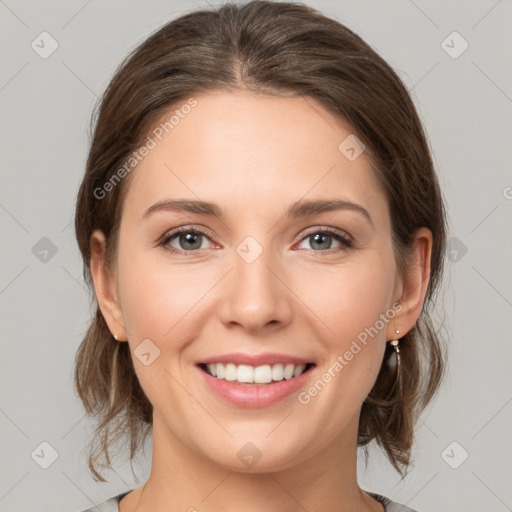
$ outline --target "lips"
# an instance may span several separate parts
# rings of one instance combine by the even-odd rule
[[[270,406],[292,395],[311,378],[311,370],[317,365],[311,361],[300,357],[283,354],[271,353],[252,355],[239,353],[217,356],[205,359],[196,364],[203,381],[216,396],[236,407],[249,408],[258,408]]]
[[[251,355],[240,353],[234,353],[209,358],[197,364],[201,369],[215,378],[232,382],[254,384],[265,384],[287,380],[298,377],[303,373],[311,368],[315,364],[299,357],[284,354],[272,353],[267,353],[255,355]]]
[[[264,353],[255,355],[251,355],[242,353],[231,353],[207,358],[197,362],[196,365],[205,364],[214,364],[219,363],[224,364],[247,365],[255,367],[266,365],[284,364],[282,365],[292,364],[295,366],[311,364],[314,364],[314,361],[309,360],[295,356],[277,353]]]

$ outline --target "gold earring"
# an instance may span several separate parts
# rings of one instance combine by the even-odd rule
[[[397,339],[395,339],[390,342],[390,343],[394,348],[397,355],[397,358],[399,358],[399,351],[400,353],[399,346],[399,340]],[[396,332],[397,336],[399,335],[399,330],[394,331]]]
[[[395,351],[396,363],[396,383],[398,383],[400,398],[402,398],[402,382],[401,361],[398,336],[399,334],[399,330],[395,330],[397,337],[389,343],[394,347]]]

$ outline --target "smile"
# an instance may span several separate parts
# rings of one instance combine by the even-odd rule
[[[290,363],[286,364],[277,363],[272,365],[268,364],[253,366],[245,364],[221,363],[211,363],[209,364],[199,364],[200,368],[208,374],[216,379],[239,383],[240,384],[261,384],[263,385],[299,377],[313,366],[313,363],[295,365]]]

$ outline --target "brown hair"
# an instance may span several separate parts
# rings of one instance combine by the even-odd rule
[[[444,344],[434,328],[430,314],[443,269],[446,234],[445,211],[428,144],[421,122],[406,88],[392,68],[362,39],[342,24],[303,4],[255,0],[243,5],[226,4],[216,9],[204,9],[186,14],[166,24],[151,35],[121,63],[99,103],[99,114],[91,119],[92,139],[84,177],[77,198],[75,221],[76,236],[83,259],[85,280],[92,291],[90,268],[91,255],[90,238],[95,229],[101,229],[107,238],[106,263],[115,269],[117,241],[124,197],[130,183],[131,173],[110,188],[103,198],[97,194],[147,137],[155,123],[172,107],[194,95],[219,90],[245,90],[269,94],[296,95],[316,100],[341,120],[346,121],[366,146],[366,151],[387,195],[391,218],[393,246],[399,271],[405,272],[415,230],[425,226],[432,231],[434,240],[431,259],[431,275],[422,312],[414,328],[402,337],[400,347],[403,395],[399,397],[395,372],[387,363],[393,348],[387,344],[384,360],[375,384],[361,409],[358,444],[364,446],[374,439],[382,447],[396,470],[404,476],[410,463],[415,423],[419,414],[435,395],[444,372]],[[91,301],[97,312],[76,354],[74,381],[79,396],[88,414],[99,418],[89,454],[89,467],[96,480],[106,481],[94,468],[103,455],[110,468],[109,447],[126,436],[130,441],[130,462],[152,427],[152,406],[142,390],[134,370],[128,343],[115,342],[91,292]]]

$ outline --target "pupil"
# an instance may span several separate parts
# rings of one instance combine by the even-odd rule
[[[186,234],[180,236],[180,242],[184,248],[185,246],[186,248],[186,244],[190,244],[193,246],[188,248],[193,250],[201,247],[200,237],[199,239],[200,235],[192,233],[186,233]]]
[[[330,235],[322,234],[316,234],[312,236],[314,240],[313,239],[312,247],[314,248],[315,244],[320,247],[316,247],[316,248],[325,249],[329,249],[330,243],[326,243],[326,240],[330,242]]]

